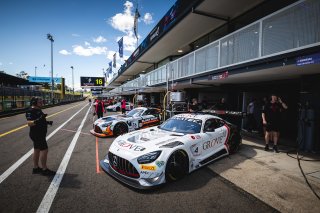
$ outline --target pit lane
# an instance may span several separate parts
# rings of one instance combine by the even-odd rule
[[[114,138],[97,138],[89,134],[93,121],[91,112],[89,112],[71,155],[67,167],[49,210],[51,212],[176,212],[198,212],[229,211],[236,212],[240,211],[251,212],[274,212],[274,209],[220,176],[212,170],[214,163],[190,174],[178,182],[166,184],[154,190],[146,191],[137,191],[122,184],[103,172],[97,164],[106,154]],[[54,177],[48,177],[30,174],[33,166],[31,155],[0,184],[0,212],[36,212],[46,193]],[[84,107],[76,116],[48,140],[49,151],[48,160],[48,168],[57,170],[87,111],[89,107],[87,102],[79,102],[72,104],[50,108],[43,111],[49,115],[56,114],[49,119],[54,121],[54,125],[48,129],[48,135],[67,120],[75,113]],[[32,143],[28,136],[29,128],[23,128],[0,138],[0,176],[13,164],[32,148]],[[21,114],[0,121],[0,134],[25,124],[25,116]],[[223,158],[219,163],[229,159]]]

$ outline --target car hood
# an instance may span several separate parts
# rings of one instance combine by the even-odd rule
[[[140,156],[147,153],[154,151],[160,150],[164,148],[172,148],[177,145],[184,145],[181,141],[185,141],[186,135],[179,133],[170,132],[159,129],[157,127],[154,127],[142,130],[141,130],[126,134],[117,138],[112,144],[110,148],[110,152],[119,152],[127,156],[135,157],[136,156]]]

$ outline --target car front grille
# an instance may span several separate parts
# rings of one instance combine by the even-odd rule
[[[96,125],[95,124],[94,131],[97,133],[102,133],[102,130]]]
[[[109,162],[112,168],[119,173],[126,176],[133,178],[139,178],[140,176],[137,170],[136,169],[129,161],[122,158],[110,152],[108,153],[109,161]]]

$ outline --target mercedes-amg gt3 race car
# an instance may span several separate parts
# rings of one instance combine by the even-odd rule
[[[237,127],[213,115],[196,113],[194,114],[182,114],[176,115],[169,119],[159,126],[136,131],[122,135],[116,138],[111,145],[109,151],[104,160],[100,160],[100,164],[104,171],[122,182],[135,188],[144,189],[152,187],[168,182],[177,180],[181,178],[185,175],[211,162],[236,151],[241,143],[242,139]]]
[[[143,128],[151,127],[160,124],[160,110],[156,108],[139,107],[132,110],[125,115],[120,114],[116,115],[107,116],[96,120],[93,125],[93,129],[89,131],[94,135],[100,137],[116,136],[135,130]]]

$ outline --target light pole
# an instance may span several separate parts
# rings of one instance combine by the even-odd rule
[[[53,44],[54,40],[51,34],[48,33],[47,35],[47,39],[51,41],[51,84],[52,82],[51,89],[51,100],[53,101],[54,96],[53,95],[54,86],[53,71]]]
[[[72,69],[72,78],[73,92],[73,96],[74,94],[74,71],[73,73],[74,67],[73,66],[69,67]]]
[[[35,66],[35,79],[37,75],[36,76],[37,66]]]

